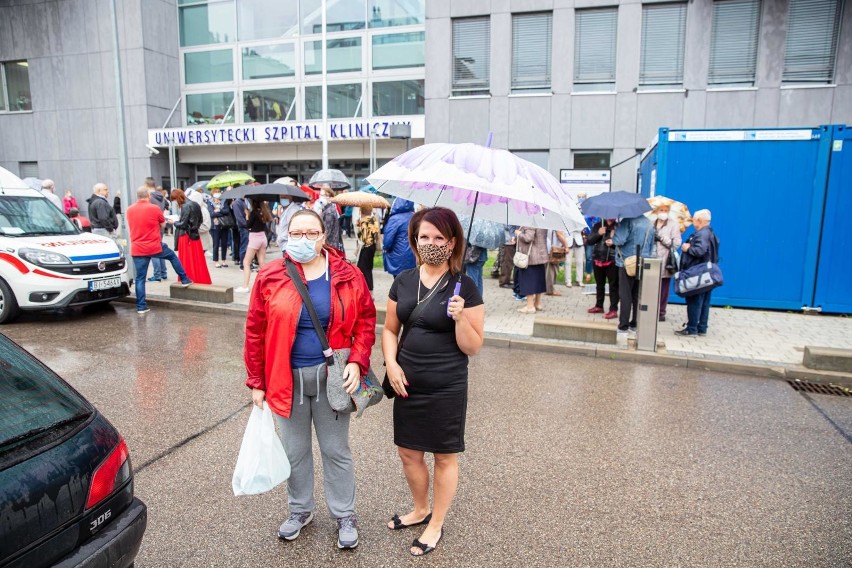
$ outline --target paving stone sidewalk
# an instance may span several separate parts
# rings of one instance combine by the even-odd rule
[[[711,309],[708,336],[700,338],[679,337],[673,333],[686,321],[685,306],[670,304],[666,322],[659,324],[658,340],[664,343],[663,353],[688,357],[779,366],[801,365],[804,346],[848,348],[852,345],[852,317],[817,315],[772,311],[715,307]],[[486,274],[484,295],[487,312],[485,329],[490,335],[529,339],[532,335],[535,316],[516,312],[523,304],[513,299],[511,290],[499,288],[497,281]],[[584,294],[592,288],[558,285],[557,289],[563,296],[544,296],[542,316],[576,320],[606,322],[600,314],[589,314],[585,311],[594,304],[594,295]],[[230,262],[229,268],[216,268],[208,257],[208,265],[214,285],[242,286],[242,272]],[[392,280],[391,276],[376,268],[374,272],[374,296],[379,305],[384,305]],[[147,294],[153,298],[169,297],[169,282],[148,283]],[[248,294],[234,293],[234,306],[245,306],[248,302]],[[274,245],[267,254],[267,261],[282,256]],[[355,242],[347,239],[345,245],[351,258],[355,249]],[[578,345],[595,345],[576,342],[569,342]],[[169,274],[174,278],[174,273],[169,266]],[[627,344],[618,346],[627,350]]]

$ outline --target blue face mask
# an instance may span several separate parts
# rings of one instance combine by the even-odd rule
[[[289,205],[290,202],[289,199],[285,198],[280,198],[280,200],[279,200],[281,205]]]
[[[316,241],[312,241],[305,237],[297,239],[289,238],[286,245],[286,251],[292,259],[300,263],[306,263],[311,261],[318,256],[315,246]]]

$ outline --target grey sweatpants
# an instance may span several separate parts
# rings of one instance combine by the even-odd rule
[[[291,467],[291,475],[288,481],[288,501],[290,514],[315,510],[314,489],[314,466],[312,448],[311,423],[315,430],[322,458],[324,492],[330,514],[336,519],[355,514],[355,487],[354,464],[348,442],[350,414],[336,414],[330,407],[326,393],[327,383],[326,364],[293,370],[293,404],[290,419],[274,414]]]

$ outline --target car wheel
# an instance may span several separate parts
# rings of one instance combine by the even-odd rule
[[[11,323],[18,315],[20,311],[14,294],[11,289],[5,281],[0,278],[0,324]]]

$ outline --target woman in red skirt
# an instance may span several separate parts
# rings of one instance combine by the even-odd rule
[[[199,231],[202,221],[202,212],[198,204],[186,198],[184,191],[176,188],[172,193],[172,200],[176,202],[180,209],[180,218],[175,224],[175,234],[178,257],[188,277],[196,284],[212,284],[200,238]]]

